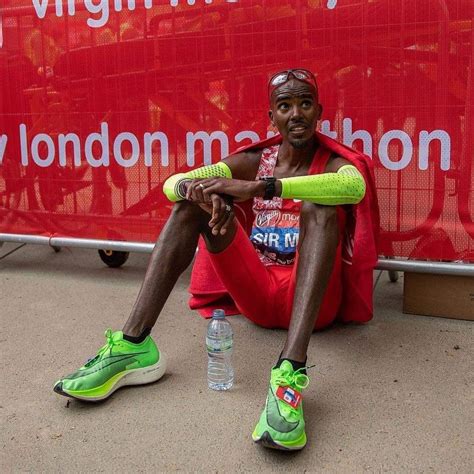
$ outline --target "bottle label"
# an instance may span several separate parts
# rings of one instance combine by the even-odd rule
[[[206,337],[206,343],[208,351],[215,352],[225,352],[231,349],[232,349],[233,343],[233,339],[231,338],[221,339]]]

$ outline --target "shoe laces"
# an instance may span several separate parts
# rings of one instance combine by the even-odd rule
[[[310,367],[304,367],[299,369],[295,371],[290,371],[281,369],[276,373],[274,377],[274,381],[277,385],[282,386],[290,386],[299,390],[302,390],[308,387],[309,383],[309,377],[301,372],[304,370],[315,366]]]
[[[87,360],[85,367],[89,367],[95,363],[99,359],[107,352],[112,353],[112,349],[118,342],[114,340],[112,331],[109,327],[105,332],[104,335],[106,339],[106,344],[99,349],[98,353],[94,357]]]
[[[275,371],[273,376],[272,381],[279,386],[289,386],[300,391],[308,387],[309,383],[309,377],[301,371],[308,369],[315,367],[315,365],[303,367],[295,371],[290,371],[283,369],[279,368],[277,372]],[[288,404],[285,404],[285,409],[294,415],[298,415],[298,408],[295,408]]]

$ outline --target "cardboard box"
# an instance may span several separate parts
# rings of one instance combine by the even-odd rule
[[[403,310],[404,313],[469,320],[474,321],[474,277],[430,274],[405,272],[404,277],[404,287]]]

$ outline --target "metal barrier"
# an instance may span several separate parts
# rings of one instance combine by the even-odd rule
[[[54,248],[67,247],[72,247],[89,249],[106,250],[122,252],[152,253],[155,245],[150,243],[114,241],[105,241],[94,239],[79,239],[63,237],[52,237],[36,236],[16,234],[0,234],[0,243],[5,242],[27,244],[46,245]],[[443,262],[433,262],[383,258],[379,259],[376,269],[390,271],[403,271],[419,273],[427,273],[451,275],[468,276],[474,277],[474,264]]]

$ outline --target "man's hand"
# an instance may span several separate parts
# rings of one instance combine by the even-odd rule
[[[211,215],[209,225],[212,229],[212,234],[217,235],[219,234],[224,235],[227,231],[234,218],[234,214],[232,204],[232,198],[231,198],[214,193],[204,193],[205,186],[200,183],[207,180],[191,180],[186,183],[186,199],[190,201],[194,202]]]
[[[196,203],[202,208],[211,214],[211,219],[208,224],[212,229],[213,235],[224,235],[227,231],[234,218],[234,213],[231,204],[231,200],[240,201],[244,201],[264,193],[264,183],[256,181],[250,181],[222,178],[209,178],[205,179],[194,179],[187,183],[186,199]]]
[[[210,214],[211,218],[208,225],[212,228],[212,234],[215,235],[219,234],[224,235],[227,231],[233,220],[234,216],[233,207],[230,203],[230,200],[216,194],[212,194],[210,197],[210,202],[197,203],[200,207]]]
[[[212,234],[217,235],[219,234],[224,235],[227,231],[231,224],[235,216],[233,210],[232,201],[221,196],[217,194],[211,194],[210,197],[212,202],[212,206],[211,219],[208,224],[212,229]]]
[[[210,196],[213,194],[225,195],[233,197],[235,201],[244,201],[257,196],[263,196],[265,187],[265,184],[259,181],[249,181],[233,179],[219,178],[209,178],[205,179],[195,179],[188,187],[188,191],[186,197],[189,200],[199,202],[210,202]]]

